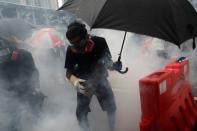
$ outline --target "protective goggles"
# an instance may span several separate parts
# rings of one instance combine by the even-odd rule
[[[75,42],[70,42],[69,46],[73,48],[78,49],[84,47],[86,44],[86,39],[82,39],[82,40]]]

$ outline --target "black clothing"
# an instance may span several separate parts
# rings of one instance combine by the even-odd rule
[[[76,53],[72,52],[71,48],[69,46],[67,49],[66,59],[65,64],[65,68],[74,75],[80,78],[85,79],[91,78],[92,76],[99,75],[104,76],[102,75],[107,75],[107,69],[111,64],[111,55],[108,47],[106,42],[104,38],[98,37],[92,37],[91,39],[94,41],[95,45],[95,46],[92,52],[83,54]]]
[[[6,88],[10,91],[14,91],[15,93],[21,97],[21,95],[24,95],[28,92],[37,89],[35,88],[39,88],[39,82],[38,75],[39,75],[34,63],[33,59],[30,53],[24,50],[21,49],[16,51],[18,52],[17,58],[16,60],[12,60],[2,64],[0,69],[1,79],[4,80],[7,85],[8,86],[4,88]]]
[[[67,48],[67,52],[66,56],[65,67],[69,73],[70,73],[82,79],[86,79],[86,89],[87,87],[89,94],[90,92],[90,96],[86,96],[82,94],[79,91],[77,94],[77,104],[76,115],[80,125],[85,131],[89,131],[88,119],[87,118],[88,113],[90,110],[89,106],[92,96],[92,95],[96,95],[97,98],[102,109],[107,112],[109,119],[114,118],[115,112],[116,110],[116,106],[113,92],[107,79],[108,74],[106,69],[110,68],[112,61],[110,52],[106,42],[104,38],[98,37],[92,37],[91,39],[94,43],[95,44],[93,49],[92,52],[82,54],[73,52],[72,51],[70,47]],[[110,121],[110,127],[114,128],[114,119]]]
[[[40,87],[39,74],[39,73],[36,67],[33,59],[31,53],[27,52],[28,51],[21,49],[16,50],[17,54],[18,54],[16,60],[11,60],[7,62],[2,64],[0,67],[0,78],[3,82],[5,84],[4,88],[9,91],[14,93],[15,94],[17,98],[21,99],[23,101],[27,101],[34,110],[40,107],[45,97],[41,92],[38,91]]]

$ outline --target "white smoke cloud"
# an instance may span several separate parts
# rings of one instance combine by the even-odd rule
[[[52,131],[56,130],[61,131],[69,130],[80,131],[75,115],[76,101],[76,94],[74,89],[70,88],[70,86],[65,80],[65,71],[64,66],[65,56],[64,51],[65,53],[65,47],[61,48],[60,52],[56,50],[49,46],[42,46],[42,44],[46,44],[44,40],[43,42],[39,43],[40,45],[33,47],[32,53],[36,64],[40,74],[40,78],[41,90],[47,97],[44,104],[42,113],[37,125],[35,126],[34,127],[32,131],[36,131],[40,130],[45,131]],[[45,37],[42,38],[49,42],[49,38]]]
[[[75,115],[76,101],[76,94],[75,90],[71,89],[65,81],[64,78],[65,72],[64,67],[65,53],[64,55],[65,47],[61,48],[62,50],[61,54],[57,54],[58,51],[44,46],[41,48],[36,49],[36,47],[31,47],[29,43],[25,43],[29,45],[27,46],[19,45],[19,48],[23,48],[27,50],[31,51],[32,55],[33,55],[36,66],[38,68],[40,75],[40,79],[41,91],[45,94],[47,98],[44,102],[43,109],[41,112],[39,117],[34,118],[31,113],[31,109],[23,103],[16,97],[12,93],[5,90],[6,86],[0,79],[0,131],[10,131],[10,126],[13,122],[17,122],[17,124],[22,129],[19,131],[39,131],[37,130],[46,131],[55,131],[53,130],[63,131],[67,130],[68,131],[74,130],[75,131],[80,131]],[[49,37],[45,37],[46,41],[48,41]],[[44,44],[40,42],[41,45]]]
[[[139,131],[139,124],[141,115],[139,89],[139,79],[163,67],[163,66],[170,61],[156,56],[156,50],[147,51],[143,52],[142,49],[144,44],[144,39],[150,39],[146,37],[138,35],[129,33],[126,39],[126,42],[123,50],[122,59],[123,66],[129,68],[128,73],[124,74],[120,74],[116,72],[110,72],[110,76],[109,79],[111,83],[114,93],[117,104],[117,114],[116,131]],[[28,118],[23,119],[23,131],[36,131],[40,130],[45,131],[55,131],[53,130],[63,131],[67,130],[80,131],[80,127],[78,125],[75,114],[76,104],[76,91],[70,87],[70,85],[64,79],[65,70],[64,69],[64,61],[65,57],[60,57],[55,58],[51,56],[52,51],[48,51],[42,48],[41,50],[36,50],[36,49],[32,51],[37,68],[38,67],[40,74],[41,87],[41,91],[47,96],[47,98],[44,104],[42,113],[36,124],[30,126],[32,123],[26,119]],[[91,104],[91,108],[92,112],[89,113],[90,128],[94,131],[109,131],[106,113],[102,111],[94,96]],[[124,32],[121,32],[108,30],[98,30],[92,33],[94,34],[105,37],[107,41],[112,54],[113,60],[116,61],[120,50],[123,39]],[[12,118],[10,113],[8,112],[9,106],[20,105],[16,99],[11,96],[6,95],[5,91],[1,91],[0,96],[1,107],[0,110],[0,129],[4,130],[9,124]],[[169,44],[167,51],[170,55],[170,57],[187,56],[191,56],[195,58],[194,55],[196,51],[192,52],[191,46],[187,45],[189,46],[187,51],[180,53],[179,49],[173,45]],[[18,109],[23,109],[22,113],[26,112],[28,114],[29,109],[21,105]],[[28,117],[25,114],[24,117]]]
[[[77,100],[76,99],[76,90],[72,89],[68,83],[64,78],[65,73],[64,66],[64,61],[65,57],[54,57],[52,50],[43,48],[41,49],[37,49],[31,50],[34,57],[35,63],[40,73],[41,90],[47,97],[43,107],[43,110],[40,117],[36,123],[32,125],[32,122],[29,118],[29,108],[20,103],[13,95],[7,95],[10,94],[1,88],[0,89],[0,131],[6,131],[13,117],[11,113],[13,109],[17,109],[19,114],[25,114],[23,115],[22,125],[23,131],[52,131],[56,130],[61,131],[80,131],[80,127],[78,125],[75,114]],[[124,74],[120,74],[116,72],[110,72],[109,80],[112,86],[117,104],[117,114],[116,131],[139,131],[139,124],[141,115],[139,87],[139,79],[161,68],[171,60],[167,59],[161,58],[156,55],[156,47],[150,48],[143,50],[144,40],[152,39],[148,37],[128,33],[122,56],[122,62],[124,67],[128,67],[129,69],[128,73]],[[106,113],[102,111],[94,96],[91,105],[90,104],[92,112],[89,113],[90,128],[94,131],[107,131],[109,130]],[[124,32],[108,30],[93,30],[93,34],[103,36],[107,41],[114,61],[118,60],[118,56],[121,46],[123,40]],[[187,56],[191,59],[192,65],[192,72],[196,72],[196,50],[193,52],[190,44],[186,44],[190,47],[184,47],[185,51],[181,53],[177,47],[169,43],[165,43],[169,46],[165,47],[171,59],[180,56]],[[162,41],[156,41],[156,46],[158,42],[162,46]],[[193,73],[192,75],[196,75],[197,73]],[[192,81],[197,83],[195,79]],[[187,42],[191,44],[191,41]]]
[[[145,76],[164,67],[168,63],[180,56],[186,56],[190,58],[191,62],[195,62],[194,57],[196,53],[192,51],[190,41],[188,41],[186,45],[189,47],[184,47],[185,50],[181,52],[178,47],[170,43],[160,40],[154,38],[153,41],[150,41],[150,46],[144,51],[144,42],[148,39],[153,39],[149,37],[128,33],[123,51],[122,58],[122,62],[124,67],[128,67],[129,69],[128,73],[124,74],[120,74],[116,72],[110,72],[109,80],[112,86],[114,92],[117,105],[116,131],[139,131],[139,123],[141,118],[141,114],[139,84],[139,80]],[[80,127],[78,125],[75,114],[76,106],[76,91],[70,87],[67,81],[62,80],[64,73],[65,75],[64,64],[64,58],[57,61],[59,62],[52,61],[48,63],[43,62],[51,55],[47,54],[41,54],[46,51],[40,50],[41,55],[37,52],[35,53],[34,51],[35,60],[40,72],[41,85],[41,90],[46,94],[48,98],[44,107],[43,113],[39,123],[35,126],[33,131],[41,130],[44,131],[51,131],[55,130],[62,131],[69,130],[80,131]],[[90,128],[94,131],[109,131],[107,116],[105,112],[103,112],[98,102],[94,96],[90,105],[91,111],[88,116],[90,124]],[[102,36],[106,39],[110,49],[112,56],[113,61],[117,61],[123,39],[124,32],[115,31],[109,30],[93,30],[93,34],[97,35]],[[161,50],[161,48],[167,52],[170,57],[166,59],[157,56],[157,50]],[[37,53],[40,55],[36,56]]]
[[[110,72],[110,76],[109,79],[114,92],[117,105],[116,131],[139,131],[139,124],[141,116],[140,98],[139,87],[139,80],[149,74],[163,67],[167,63],[169,62],[169,59],[165,59],[157,56],[156,51],[159,50],[164,41],[155,40],[154,42],[150,41],[152,47],[157,41],[155,48],[154,46],[153,49],[147,48],[148,51],[143,52],[144,41],[151,38],[139,35],[128,33],[126,38],[125,45],[123,50],[122,59],[123,66],[129,68],[129,71],[125,74],[120,74],[116,72]],[[113,60],[116,61],[120,52],[121,46],[123,40],[124,32],[115,31],[109,30],[96,30],[92,33],[105,37],[107,41],[112,54]],[[97,123],[97,119],[104,119],[106,119],[104,114],[102,118],[100,118],[102,111],[98,112],[100,109],[97,105],[97,109],[93,109],[92,115],[92,123]],[[170,57],[174,57],[179,54],[179,49],[175,46],[168,43],[168,48],[167,52],[169,53]],[[94,129],[98,129],[101,125],[94,125]],[[106,126],[104,131],[108,131],[107,129],[107,125],[105,122],[104,126]],[[93,113],[97,113],[97,115],[93,115]]]
[[[11,125],[15,124],[16,126],[17,127],[24,131],[32,127],[34,123],[34,118],[32,115],[30,107],[26,104],[22,102],[21,101],[14,93],[14,92],[7,91],[5,88],[6,87],[5,83],[1,81],[0,90],[0,130],[5,131],[10,131],[11,127]]]
[[[196,80],[197,74],[196,76],[197,72],[197,61],[196,57],[197,55],[197,51],[196,47],[195,49],[192,48],[192,44],[193,40],[191,39],[185,42],[181,45],[181,51],[182,49],[180,56],[184,56],[188,58],[186,59],[189,59],[190,63],[189,62],[190,66],[190,78],[192,86],[193,95],[196,96],[197,96],[197,78]],[[195,42],[197,39],[197,37],[196,39]]]

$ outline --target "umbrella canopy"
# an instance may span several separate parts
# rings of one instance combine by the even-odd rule
[[[63,44],[63,39],[61,37],[60,33],[53,28],[43,28],[33,34],[31,40],[31,44],[33,47],[44,48],[55,48]]]
[[[63,6],[58,9],[61,10],[66,10],[72,12],[87,23],[91,28],[105,28],[114,29],[132,32],[151,36],[159,38],[173,43],[179,46],[183,42],[187,40],[196,36],[197,34],[197,14],[195,10],[190,3],[186,0],[68,0]]]

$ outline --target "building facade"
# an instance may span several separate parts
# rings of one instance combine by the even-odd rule
[[[0,0],[1,2],[5,2],[17,4],[23,5],[34,6],[46,8],[51,9],[57,9],[58,7],[58,0]]]
[[[22,4],[19,2],[21,4],[10,2],[3,2],[0,0],[0,19],[3,19],[7,17],[7,15],[12,14],[12,17],[22,19],[33,25],[39,26],[39,27],[43,26],[48,27],[58,27],[63,26],[64,29],[69,23],[75,19],[76,18],[69,13],[70,12],[62,11],[57,11],[53,9],[50,8],[46,8],[47,6],[49,7],[50,5],[45,3],[42,1],[37,0],[37,3],[29,3],[33,1],[31,0],[29,0],[28,6],[26,4]],[[30,6],[29,4],[36,4],[43,5],[43,6]],[[44,3],[45,4],[45,9],[44,7]],[[26,0],[22,0],[24,1]],[[26,1],[27,3],[27,0]]]

